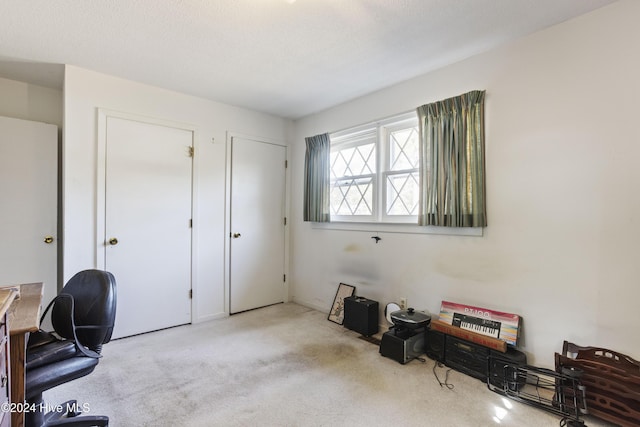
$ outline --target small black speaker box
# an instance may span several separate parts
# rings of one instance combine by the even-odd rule
[[[424,345],[425,335],[424,330],[409,336],[396,335],[396,331],[391,330],[384,333],[381,340],[379,351],[381,355],[395,360],[402,364],[404,364],[418,357],[424,353]]]
[[[344,297],[344,321],[343,325],[347,328],[355,331],[365,336],[370,336],[376,334],[379,329],[378,319],[379,313],[378,306],[378,302],[361,297],[354,296]]]
[[[426,332],[425,351],[426,355],[430,358],[439,362],[444,363],[445,359],[445,334],[441,332],[429,329]]]

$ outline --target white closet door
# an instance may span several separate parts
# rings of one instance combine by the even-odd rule
[[[230,290],[230,312],[235,313],[281,302],[285,299],[284,265],[285,247],[285,227],[284,223],[285,201],[285,171],[286,147],[243,138],[233,137],[232,142],[231,181]]]
[[[47,304],[57,293],[57,240],[58,146],[57,127],[54,125],[4,117],[0,117],[0,198],[2,205],[0,212],[0,285],[36,282],[44,282],[43,304]]]
[[[114,337],[123,337],[191,322],[191,254],[192,158],[189,151],[193,144],[193,131],[116,117],[106,117],[105,210],[104,238],[105,250],[105,268],[114,274],[117,284],[117,310]]]

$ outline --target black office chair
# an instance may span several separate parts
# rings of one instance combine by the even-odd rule
[[[27,347],[26,376],[26,400],[30,410],[25,415],[26,427],[35,427],[59,425],[80,426],[108,426],[108,416],[81,416],[76,401],[66,402],[47,414],[39,410],[49,406],[44,404],[42,395],[44,391],[59,385],[90,374],[95,368],[99,361],[102,345],[110,341],[115,321],[116,307],[116,284],[114,276],[109,272],[98,270],[86,270],[78,273],[71,278],[58,295],[47,307],[42,316],[43,320],[51,308],[51,320],[55,333],[39,331],[30,335]]]

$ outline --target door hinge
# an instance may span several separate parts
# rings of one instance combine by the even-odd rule
[[[191,288],[189,291],[189,299],[192,299],[193,297],[193,292]]]
[[[285,169],[288,168],[288,160],[285,160]]]
[[[284,224],[286,227],[287,223],[287,219],[288,218],[284,217]]]
[[[188,149],[188,153],[189,157],[194,157],[194,148],[193,146],[189,146]]]
[[[193,220],[191,219],[189,219],[189,228],[192,228],[193,226]]]
[[[283,277],[283,282],[286,282],[286,274],[284,274]]]

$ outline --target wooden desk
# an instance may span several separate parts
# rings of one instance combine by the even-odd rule
[[[3,406],[0,415],[0,427],[10,427],[11,419],[10,411],[6,411],[6,405],[10,400],[10,374],[9,369],[10,365],[9,350],[9,340],[7,320],[7,314],[9,309],[17,294],[16,290],[0,289],[0,379],[0,400]]]
[[[11,304],[8,313],[8,319],[10,339],[10,367],[11,371],[10,380],[11,403],[23,403],[25,399],[25,375],[26,345],[28,333],[37,331],[39,327],[43,289],[43,283],[20,284],[20,297]],[[24,427],[24,412],[11,412],[11,426],[16,427]]]

